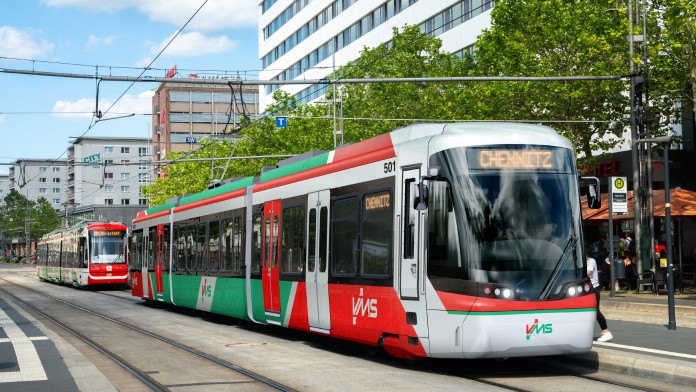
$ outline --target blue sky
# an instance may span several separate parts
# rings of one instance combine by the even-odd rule
[[[110,1],[88,0],[23,0],[19,1],[3,1],[0,17],[0,69],[13,69],[93,75],[97,73],[118,76],[138,76],[206,0],[126,0]],[[111,108],[110,115],[136,113],[133,117],[99,122],[90,129],[96,96],[96,80],[12,74],[0,72],[0,163],[7,163],[22,158],[53,159],[66,156],[70,138],[82,135],[103,136],[149,137],[151,126],[151,98],[155,83],[136,83],[128,90],[130,82],[101,82],[99,89],[99,110],[105,111],[125,92],[124,96]],[[211,76],[240,71],[248,79],[257,79],[261,64],[258,59],[257,32],[258,8],[256,0],[208,0],[201,10],[156,60],[145,75],[163,77],[166,70],[176,65],[180,76],[196,73]],[[8,173],[8,167],[0,165],[0,173]]]

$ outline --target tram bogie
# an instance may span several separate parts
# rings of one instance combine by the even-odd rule
[[[425,357],[463,358],[528,356],[575,353],[590,351],[596,310],[595,298],[585,272],[577,169],[570,142],[548,127],[507,123],[416,124],[368,140],[287,164],[253,178],[242,179],[141,212],[134,221],[129,245],[132,294],[137,297],[237,317],[254,323],[277,325],[384,348],[389,354],[410,360]]]

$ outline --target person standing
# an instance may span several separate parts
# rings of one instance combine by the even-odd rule
[[[598,277],[598,267],[595,259],[587,255],[587,273],[594,290],[597,302],[597,307],[596,318],[601,330],[601,336],[596,340],[600,342],[605,342],[614,338],[608,328],[607,322],[600,310],[600,293],[601,289]]]

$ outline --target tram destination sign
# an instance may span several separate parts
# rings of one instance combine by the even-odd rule
[[[522,148],[515,146],[497,146],[493,148],[483,148],[479,147],[467,149],[467,158],[470,169],[475,170],[524,170],[547,171],[559,172],[568,170],[568,151],[561,148],[547,147],[525,146]]]

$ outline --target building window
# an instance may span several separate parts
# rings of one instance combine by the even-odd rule
[[[113,173],[107,172],[104,173],[104,178],[107,179],[113,179]]]
[[[46,183],[47,181],[48,180],[44,177],[40,177],[42,178],[39,178],[39,182],[42,183]]]
[[[148,205],[148,199],[144,198],[140,198],[138,204],[141,205]]]
[[[39,172],[46,172],[47,168],[48,167],[41,166],[43,167],[39,167]]]
[[[60,194],[60,188],[53,188],[52,192],[54,193],[52,194]]]
[[[129,205],[130,203],[130,199],[121,199],[121,205]]]
[[[104,152],[107,153],[113,153],[113,147],[111,146],[105,146],[104,148]]]
[[[121,147],[121,153],[126,154],[130,152],[130,148],[128,147]]]
[[[129,164],[130,161],[128,160],[121,160],[121,163],[124,164]]]
[[[104,162],[106,164],[112,164],[114,163],[113,159],[105,159]]]
[[[148,148],[146,147],[139,147],[138,152],[140,157],[147,156],[148,154]]]
[[[105,199],[104,202],[104,204],[109,205],[113,205],[113,199]]]
[[[147,170],[147,161],[139,161],[139,164],[138,169],[141,170]]]
[[[47,188],[39,188],[39,193],[41,194],[45,194],[47,192]]]
[[[110,193],[114,192],[114,188],[113,185],[106,185],[104,188],[105,192]]]
[[[126,180],[130,178],[130,177],[129,173],[121,173],[121,178],[122,180]]]
[[[52,204],[60,204],[60,198],[53,198],[52,200]]]
[[[60,168],[58,167],[52,167],[52,171],[55,172],[59,172],[60,170]]]
[[[130,192],[130,186],[121,186],[121,192],[127,193],[125,192]]]
[[[60,183],[60,178],[53,178],[53,183]]]
[[[146,173],[140,173],[138,176],[138,182],[141,183],[147,183],[148,181],[148,174]]]

